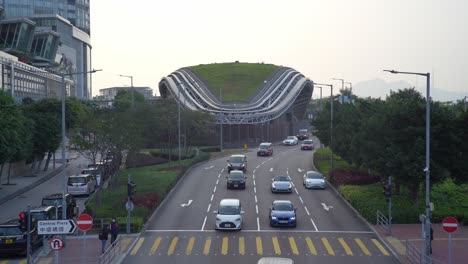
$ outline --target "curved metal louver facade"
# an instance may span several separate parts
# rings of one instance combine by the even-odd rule
[[[202,80],[189,68],[182,68],[163,78],[159,84],[159,90],[162,98],[167,98],[172,97],[184,107],[189,109],[209,112],[215,116],[217,124],[241,125],[250,124],[260,124],[275,120],[284,116],[292,116],[296,119],[301,119],[304,117],[308,104],[313,92],[313,82],[292,68],[283,67],[276,71],[248,102],[235,104],[228,102],[221,102],[218,97],[213,94],[207,84]]]

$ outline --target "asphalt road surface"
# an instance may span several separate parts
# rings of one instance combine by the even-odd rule
[[[273,157],[257,157],[254,151],[247,152],[247,185],[245,190],[228,190],[226,186],[227,164],[227,157],[220,158],[203,163],[189,170],[172,191],[150,220],[146,230],[122,263],[221,263],[225,264],[244,263],[255,263],[262,257],[274,256],[291,258],[297,263],[399,263],[387,247],[378,237],[332,189],[318,190],[305,189],[302,183],[302,178],[305,172],[313,169],[313,151],[301,151],[299,146],[275,146]],[[224,232],[214,230],[215,218],[213,211],[217,209],[220,199],[233,198],[240,199],[243,207],[243,227],[242,231]],[[274,228],[269,226],[268,212],[273,200],[290,200],[297,207],[297,228]],[[288,175],[292,178],[294,185],[293,192],[289,194],[272,193],[270,187],[273,176],[279,174]]]

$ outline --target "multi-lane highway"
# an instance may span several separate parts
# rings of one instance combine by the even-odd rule
[[[254,151],[247,152],[248,167],[247,172],[247,186],[245,190],[231,190],[226,188],[226,163],[227,157],[215,159],[194,167],[188,171],[175,187],[149,221],[146,229],[123,262],[128,263],[221,263],[227,264],[241,263],[255,263],[260,257],[275,256],[292,258],[298,263],[371,263],[399,263],[388,248],[339,196],[330,188],[323,190],[308,190],[302,184],[302,177],[307,170],[313,169],[313,152],[300,150],[298,146],[275,146],[273,157],[257,157]],[[239,198],[243,207],[243,227],[242,231],[224,232],[214,230],[215,216],[213,212],[223,198]],[[297,209],[297,228],[273,228],[269,226],[268,212],[273,200],[291,200]],[[292,194],[282,194],[272,193],[270,189],[271,178],[277,174],[290,175],[294,184]]]

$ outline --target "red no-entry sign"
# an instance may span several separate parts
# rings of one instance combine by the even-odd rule
[[[93,224],[93,219],[90,215],[86,214],[82,214],[77,218],[76,223],[78,228],[83,231],[87,231],[87,230],[91,229],[91,228]]]
[[[452,217],[447,217],[443,219],[442,224],[443,229],[448,233],[452,233],[456,231],[458,227],[458,222],[456,218]]]

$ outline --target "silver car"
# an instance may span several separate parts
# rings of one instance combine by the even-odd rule
[[[314,171],[308,171],[304,174],[303,179],[303,185],[307,188],[316,188],[325,189],[326,185],[326,182],[324,176],[318,172]]]
[[[242,230],[242,215],[243,213],[241,204],[239,199],[222,199],[218,207],[218,210],[213,212],[216,214],[216,218],[215,229],[218,230]]]
[[[272,192],[286,192],[291,193],[292,191],[292,184],[291,179],[289,176],[281,175],[277,175],[279,176],[275,176],[272,180],[271,189]]]

